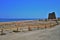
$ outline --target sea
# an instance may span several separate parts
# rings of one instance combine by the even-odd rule
[[[30,20],[39,20],[37,18],[33,18],[33,19],[32,18],[28,19],[7,19],[3,18],[5,19],[0,18],[0,22],[10,22],[17,21],[21,21]]]

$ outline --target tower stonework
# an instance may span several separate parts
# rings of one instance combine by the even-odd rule
[[[49,19],[56,19],[56,17],[55,12],[51,12],[53,13],[49,13],[48,18]]]

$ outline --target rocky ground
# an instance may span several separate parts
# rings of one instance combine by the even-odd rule
[[[43,29],[32,31],[28,31],[15,33],[10,31],[11,32],[6,33],[6,35],[0,35],[0,40],[60,40],[60,25],[58,25],[54,27],[50,29],[51,28],[47,29]]]

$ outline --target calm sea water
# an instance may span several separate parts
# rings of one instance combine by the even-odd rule
[[[0,19],[0,22],[8,22],[15,21],[19,21],[30,20],[38,20],[36,19]]]

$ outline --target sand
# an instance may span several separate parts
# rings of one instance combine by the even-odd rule
[[[50,21],[52,22],[48,21],[47,22],[45,21],[40,21],[34,20],[36,21],[30,20],[26,20],[28,21],[23,21],[11,22],[0,22],[0,28],[9,29],[19,27],[28,27],[26,28],[31,27],[31,28],[36,27],[45,28],[45,25],[48,29],[49,28],[51,24],[52,26],[56,24],[56,22],[54,21]]]
[[[10,33],[7,32],[7,34],[2,36],[0,34],[0,40],[60,40],[60,25],[58,25],[54,27],[49,29],[44,29],[32,31],[21,32],[15,33],[14,32]]]

